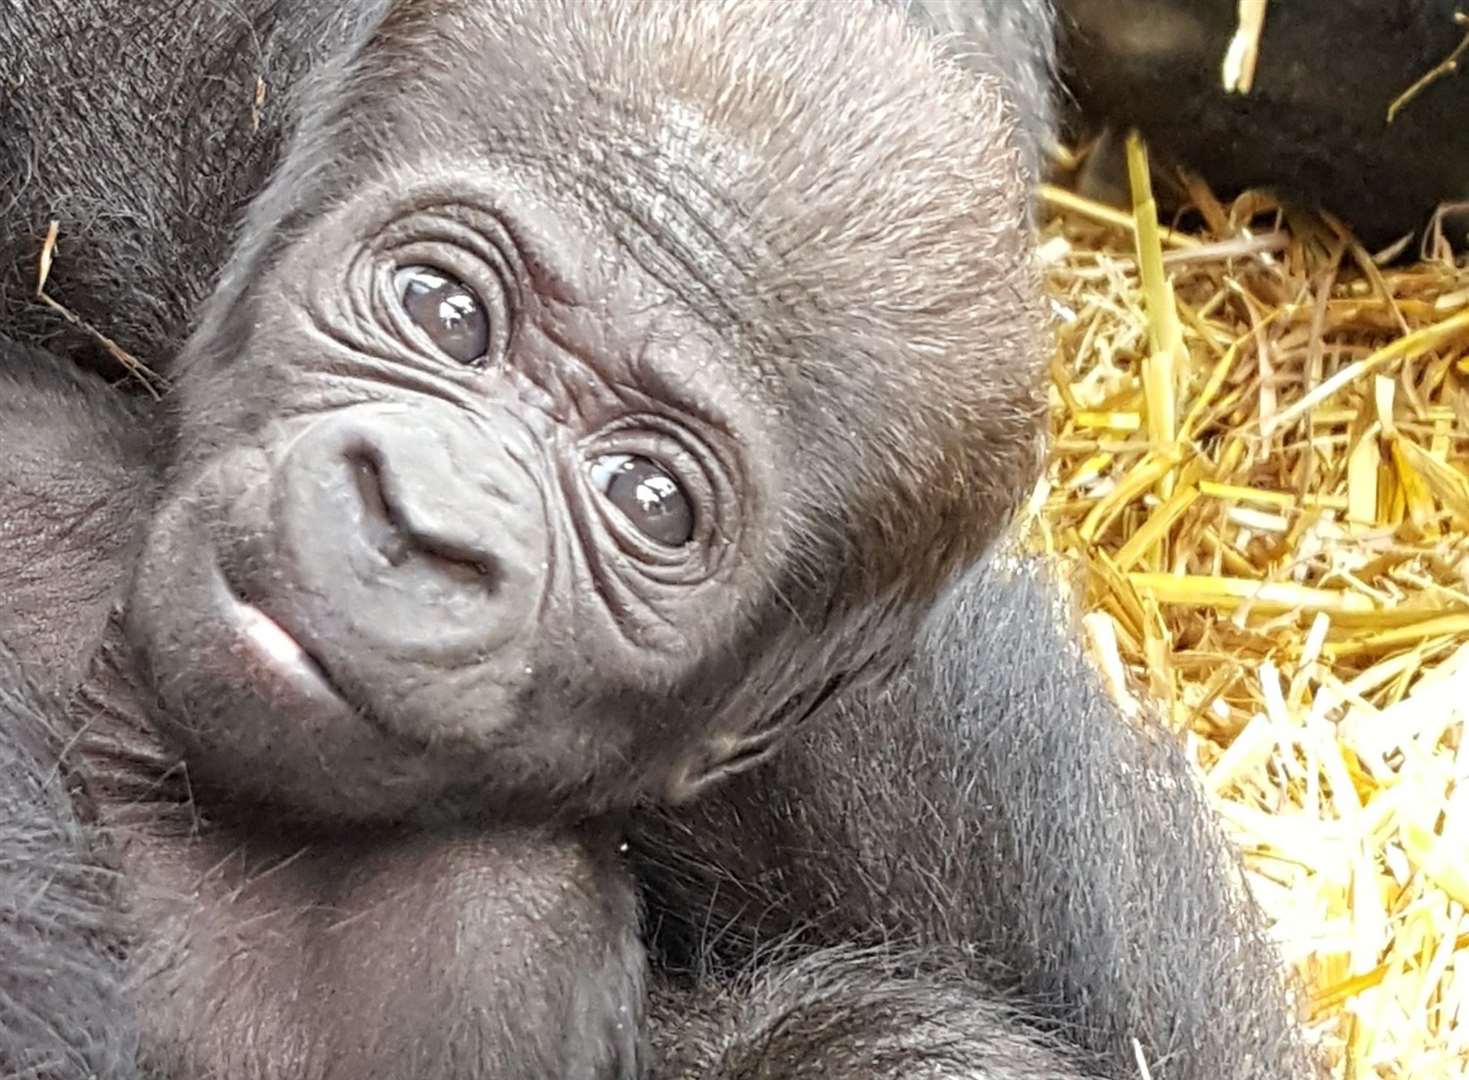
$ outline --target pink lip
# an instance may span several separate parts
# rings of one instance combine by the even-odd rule
[[[246,638],[272,661],[281,666],[316,666],[306,652],[280,625],[257,609],[241,604],[240,616],[241,628]]]
[[[344,702],[321,666],[288,631],[258,608],[231,596],[234,620],[240,639],[239,653],[247,666],[247,670],[260,689],[340,705]]]

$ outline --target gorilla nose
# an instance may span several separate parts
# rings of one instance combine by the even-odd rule
[[[443,406],[425,405],[408,408],[363,405],[317,422],[293,442],[279,468],[273,517],[278,526],[273,577],[290,579],[292,624],[316,641],[357,649],[359,655],[421,660],[440,667],[476,663],[519,631],[536,605],[544,582],[547,541],[542,500],[530,474],[510,456],[496,432]]]
[[[396,492],[391,502],[385,489],[384,468],[373,446],[349,450],[347,456],[361,501],[363,529],[370,545],[376,548],[390,566],[403,566],[416,555],[442,561],[442,572],[463,582],[468,587],[495,588],[502,554],[483,538],[462,527],[464,519],[452,515],[452,509],[436,505],[431,492],[428,498],[413,499],[410,492]]]

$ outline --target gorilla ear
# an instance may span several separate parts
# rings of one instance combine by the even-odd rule
[[[727,778],[754,767],[772,756],[783,741],[788,729],[785,724],[776,722],[758,730],[737,735],[725,733],[713,734],[680,763],[669,780],[665,796],[669,803],[676,805],[695,799],[705,791]]]

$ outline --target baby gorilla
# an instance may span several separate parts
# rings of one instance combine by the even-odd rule
[[[116,315],[124,343],[162,361],[189,320],[166,446],[148,445],[130,405],[48,356],[2,341],[0,711],[0,896],[16,913],[0,925],[0,1067],[39,1075],[260,1078],[619,1076],[1130,1076],[1133,1038],[1167,1077],[1302,1075],[1307,1067],[1251,914],[1179,757],[1123,724],[1030,594],[972,576],[912,651],[931,609],[991,542],[1036,471],[1041,342],[1016,112],[982,55],[963,73],[892,11],[874,5],[446,0],[283,5],[197,5],[100,2],[83,11],[46,3],[0,28],[6,79],[38,88],[2,106],[38,162],[20,202],[33,209],[50,183],[132,211],[96,224],[97,253],[54,278],[92,322]],[[255,57],[289,84],[287,109],[232,142],[185,112],[127,112]],[[169,42],[168,62],[70,82],[27,67],[81,49],[97,15]],[[128,145],[59,161],[43,136],[66,94],[93,95],[76,114],[133,119]],[[182,301],[205,293],[231,206],[250,202],[242,234],[197,320]],[[655,963],[645,971],[635,889]]]
[[[724,773],[752,765],[856,678],[892,669],[939,587],[989,543],[1035,469],[1038,330],[1019,153],[995,79],[975,82],[943,65],[897,13],[826,6],[401,2],[358,10],[270,28],[302,50],[291,135],[184,353],[161,486],[119,403],[14,348],[7,351],[4,638],[31,685],[69,700],[61,728],[80,821],[104,826],[129,914],[128,969],[147,1075],[349,1076],[600,1075],[634,1068],[643,974],[630,877],[619,864],[615,814],[646,799],[687,798]],[[176,16],[134,7],[109,13],[145,27]],[[72,13],[39,7],[36,26],[67,25]]]

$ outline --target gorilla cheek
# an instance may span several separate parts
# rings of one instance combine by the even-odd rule
[[[257,612],[235,600],[218,569],[198,518],[201,499],[176,499],[155,519],[128,607],[128,631],[154,681],[162,709],[153,711],[153,720],[189,763],[192,782],[229,788],[250,798],[284,799],[314,815],[368,817],[401,813],[412,800],[403,797],[397,806],[385,805],[383,795],[423,797],[429,778],[403,776],[421,763],[394,753],[379,731],[364,722],[303,661],[262,646]],[[394,790],[365,782],[391,775],[411,781]]]

